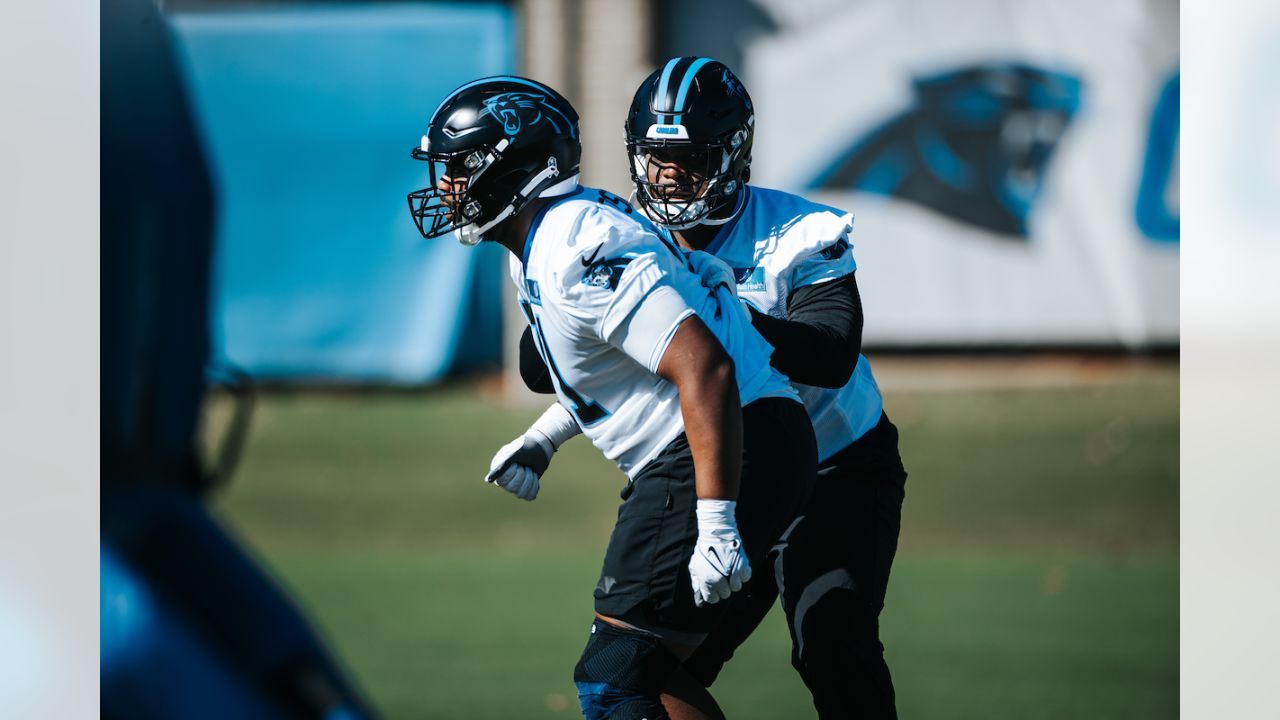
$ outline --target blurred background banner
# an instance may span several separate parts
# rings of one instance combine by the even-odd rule
[[[864,342],[872,349],[1074,348],[1169,349],[1179,344],[1178,5],[1173,0],[1003,3],[994,0],[873,2],[714,0],[693,4],[640,0],[353,4],[174,2],[167,5],[183,48],[193,98],[223,203],[220,211],[214,285],[214,357],[260,380],[429,385],[452,373],[501,366],[505,319],[508,354],[521,324],[500,303],[501,249],[421,240],[407,216],[404,195],[424,184],[425,170],[406,156],[436,105],[454,86],[477,77],[517,71],[562,89],[582,114],[584,181],[626,196],[631,193],[619,128],[638,82],[668,56],[698,54],[722,58],[742,76],[757,105],[754,183],[796,192],[855,213],[861,291],[869,310]]]
[[[419,384],[434,381],[454,369],[497,366],[501,358],[500,247],[467,249],[451,241],[424,242],[408,218],[405,195],[425,184],[426,166],[409,160],[409,150],[424,131],[431,112],[448,91],[472,78],[515,70],[512,10],[504,3],[407,4],[284,5],[222,9],[177,6],[171,16],[184,52],[191,91],[221,200],[215,258],[213,327],[214,361],[239,367],[258,379]]]
[[[869,309],[865,340],[874,347],[1083,345],[1140,348],[1178,343],[1178,6],[1176,2],[1051,1],[1013,4],[993,0],[872,2],[754,0],[767,17],[743,52],[743,78],[756,102],[757,129],[753,182],[794,191],[855,212],[859,282]]]

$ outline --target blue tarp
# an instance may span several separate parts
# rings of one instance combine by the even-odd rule
[[[425,166],[408,158],[440,100],[457,85],[480,76],[510,72],[514,64],[514,22],[504,4],[330,5],[175,14],[171,17],[179,40],[194,106],[214,176],[218,202],[212,323],[215,361],[234,365],[259,378],[414,384],[433,382],[454,369],[499,362],[501,342],[501,248],[463,248],[448,237],[430,241],[420,238],[408,215],[405,194],[426,184]]]

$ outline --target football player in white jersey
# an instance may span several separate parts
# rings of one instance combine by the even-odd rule
[[[700,57],[672,58],[645,80],[637,91],[626,122],[627,147],[638,206],[684,248],[708,252],[725,263],[697,262],[709,285],[732,285],[751,312],[754,325],[776,347],[771,362],[793,380],[808,410],[819,444],[820,470],[813,497],[801,521],[790,530],[775,559],[777,584],[793,638],[792,661],[811,691],[820,717],[896,717],[894,691],[877,626],[898,538],[906,474],[897,449],[897,430],[883,412],[881,396],[867,359],[860,354],[862,315],[851,242],[853,215],[783,192],[748,185],[754,122],[751,99],[737,77],[719,61]],[[720,711],[695,691],[712,683],[726,660],[766,615],[774,597],[766,588],[752,588],[752,606],[706,641],[683,665],[694,681],[672,691],[686,702],[666,698],[668,706],[694,705],[673,711],[673,717],[717,717]],[[527,362],[523,370],[531,387],[541,384],[539,367]]]
[[[770,348],[728,287],[710,288],[694,270],[695,262],[620,197],[579,184],[578,118],[572,106],[552,88],[525,78],[502,76],[473,81],[455,90],[438,107],[413,157],[430,162],[430,186],[409,195],[411,215],[426,238],[455,233],[464,245],[493,240],[511,251],[510,270],[530,331],[559,400],[507,453],[524,461],[491,468],[488,480],[531,499],[540,469],[530,457],[548,458],[561,441],[581,430],[629,479],[595,592],[596,621],[574,677],[584,715],[589,718],[664,718],[660,695],[685,658],[748,599],[740,590],[803,508],[813,484],[818,449],[803,406],[787,378],[769,364]],[[808,468],[809,477],[797,476],[792,468]]]

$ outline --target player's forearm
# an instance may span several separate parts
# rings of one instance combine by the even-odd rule
[[[696,493],[700,499],[736,499],[739,487],[742,452],[742,420],[740,403],[733,362],[707,327],[697,317],[690,317],[677,330],[657,368],[658,375],[675,384],[679,393],[682,416],[695,467]]]
[[[695,466],[696,492],[698,498],[735,500],[738,495],[742,456],[742,416],[732,362],[715,369],[706,376],[680,387],[680,401],[686,434]]]
[[[796,382],[819,387],[832,388],[843,387],[850,379],[858,358],[857,345],[850,342],[849,336],[834,332],[829,328],[792,320],[783,320],[752,311],[752,323],[775,349],[770,361],[775,368]]]
[[[862,310],[853,275],[827,283],[799,288],[792,295],[786,320],[752,311],[753,326],[775,347],[770,364],[796,382],[825,388],[839,388],[847,384],[856,366],[861,349]]]

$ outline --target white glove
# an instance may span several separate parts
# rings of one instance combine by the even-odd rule
[[[557,403],[548,408],[526,432],[501,448],[492,459],[485,481],[499,486],[518,497],[528,501],[535,499],[540,488],[540,477],[546,470],[555,452],[561,444],[581,431],[570,412]]]
[[[752,571],[745,553],[734,515],[736,502],[727,500],[698,499],[696,506],[698,537],[689,566],[695,605],[713,604],[729,597],[731,593],[740,590],[751,577]]]
[[[723,261],[711,254],[704,251],[693,251],[688,254],[688,259],[695,273],[699,275],[705,287],[714,290],[721,286],[727,287],[732,295],[737,295],[737,283],[732,269]]]

